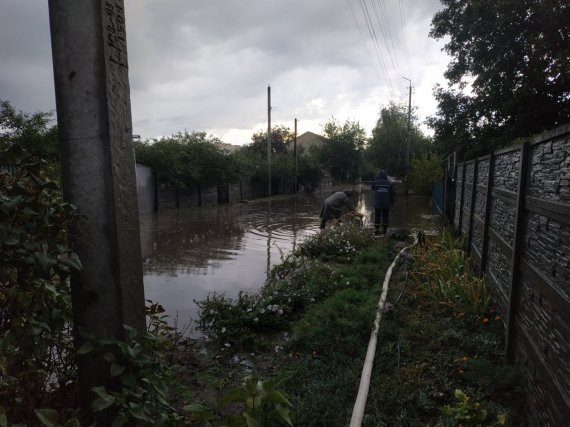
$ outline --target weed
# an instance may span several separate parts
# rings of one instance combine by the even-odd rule
[[[424,244],[417,249],[416,254],[417,261],[415,270],[411,276],[417,283],[422,285],[426,293],[439,302],[454,308],[458,312],[485,315],[490,309],[492,298],[492,294],[483,279],[475,277],[472,271],[471,262],[463,248],[464,243],[462,239],[453,237],[449,232],[445,231],[439,236],[429,236],[424,239]]]

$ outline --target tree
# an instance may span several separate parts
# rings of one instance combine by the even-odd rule
[[[457,150],[464,155],[473,156],[473,153],[490,150],[492,146],[491,141],[485,139],[477,141],[475,137],[476,133],[477,114],[474,107],[473,98],[464,94],[460,91],[454,90],[447,90],[437,85],[434,91],[434,95],[438,103],[438,115],[427,118],[428,125],[434,130],[434,143],[437,150],[440,155],[445,156]]]
[[[271,139],[272,155],[279,154],[286,154],[292,145],[294,138],[294,134],[288,127],[280,125],[272,126],[271,135]],[[267,158],[267,131],[259,131],[252,136],[252,143],[248,145],[251,150]]]
[[[363,153],[366,141],[366,132],[358,122],[347,121],[343,124],[338,123],[336,120],[332,119],[323,126],[324,133],[327,138],[316,150],[318,158],[323,168],[328,170],[333,179],[344,181],[355,179],[359,177],[364,164],[364,160]]]
[[[322,174],[318,159],[310,152],[306,153],[302,147],[297,147],[297,170],[298,174],[297,179],[298,185],[308,190],[316,188],[320,185]]]
[[[570,120],[570,8],[566,0],[506,0],[494,2],[479,0],[442,0],[444,8],[433,17],[430,35],[437,39],[446,38],[445,50],[453,57],[445,74],[451,87],[447,90],[439,89],[435,92],[439,102],[438,114],[431,121],[437,136],[447,138],[451,135],[446,123],[459,116],[463,120],[458,126],[466,126],[472,133],[475,152],[504,145],[516,138],[523,137],[560,125]],[[472,94],[462,94],[456,90],[463,91],[470,82]],[[462,144],[470,141],[460,134]],[[482,140],[488,143],[479,149]],[[455,146],[464,150],[470,147]]]
[[[376,125],[372,132],[372,138],[366,150],[366,157],[369,164],[375,169],[386,169],[391,175],[402,176],[405,172],[405,158],[408,127],[408,107],[404,105],[399,105],[392,102],[387,106],[382,108]],[[411,149],[411,158],[421,157],[425,155],[433,149],[431,142],[422,132],[417,124],[417,117],[413,113],[410,133]]]
[[[427,155],[412,159],[410,167],[409,180],[409,186],[415,193],[428,195],[431,194],[433,183],[441,182],[443,177],[442,162],[441,158],[435,154]]]
[[[153,167],[160,178],[180,188],[193,188],[200,184],[208,184],[212,185],[227,183],[238,178],[238,167],[233,157],[221,150],[217,144],[221,142],[219,139],[209,136],[204,132],[186,132],[149,142],[142,142],[135,144],[135,150],[138,161]]]
[[[0,150],[4,150],[14,144],[18,144],[28,152],[32,156],[52,162],[57,161],[58,157],[57,127],[53,124],[52,113],[40,112],[32,114],[18,111],[7,101],[0,101]]]

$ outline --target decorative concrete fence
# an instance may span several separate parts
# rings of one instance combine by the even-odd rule
[[[541,426],[561,426],[570,424],[570,124],[542,134],[522,144],[504,149],[487,156],[457,164],[454,171],[455,185],[446,190],[446,197],[454,197],[453,225],[468,237],[468,247],[479,273],[486,276],[495,293],[497,304],[505,323],[506,351],[507,357],[521,368],[525,384],[529,392],[529,406],[540,422]]]

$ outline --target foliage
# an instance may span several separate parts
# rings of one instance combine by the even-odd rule
[[[284,375],[291,375],[296,381],[287,389],[295,403],[295,416],[299,425],[348,425],[357,390],[368,341],[373,324],[377,295],[366,290],[358,290],[347,288],[333,294],[321,304],[312,307],[295,323],[293,340],[288,349],[290,357],[281,369]],[[387,259],[384,259],[383,265],[385,269]]]
[[[52,113],[39,112],[32,114],[21,112],[17,112],[13,106],[7,101],[0,100],[0,150],[4,150],[12,145],[17,144],[27,151],[31,156],[52,162],[56,161],[58,157],[57,132],[57,127],[52,124]]]
[[[79,413],[75,351],[73,343],[69,274],[82,268],[77,256],[68,246],[67,229],[74,222],[81,221],[75,207],[62,201],[59,185],[47,178],[51,173],[51,165],[33,158],[16,143],[1,153],[2,164],[14,165],[10,170],[0,172],[0,299],[2,306],[0,317],[0,419],[32,425],[59,426],[65,419],[64,426],[77,426]],[[158,425],[181,418],[169,402],[173,396],[167,395],[176,391],[179,399],[183,397],[183,388],[178,388],[175,367],[167,365],[166,354],[172,347],[171,329],[167,326],[160,306],[153,304],[148,309],[148,332],[139,337],[133,329],[126,329],[130,338],[128,342],[109,340],[97,343],[89,341],[78,350],[80,354],[97,352],[109,363],[111,375],[122,385],[117,390],[95,389],[97,397],[92,407],[95,412],[112,406],[117,409],[116,425],[121,425],[128,421],[144,419]]]
[[[435,38],[446,40],[445,49],[452,59],[445,74],[450,84],[458,89],[438,89],[436,94],[439,104],[437,114],[431,121],[437,142],[442,144],[442,154],[449,154],[450,148],[459,149],[464,153],[472,148],[465,144],[473,143],[472,155],[504,145],[520,137],[525,137],[562,124],[570,120],[570,82],[566,77],[568,73],[568,58],[570,54],[570,9],[564,0],[541,1],[537,0],[510,0],[492,3],[475,0],[442,0],[444,8],[433,17],[430,35]],[[453,136],[459,136],[457,143],[453,143]],[[471,93],[463,92],[469,85]],[[450,130],[449,123],[455,128]]]
[[[469,258],[462,248],[462,242],[457,238],[453,238],[450,232],[444,231],[439,237],[425,236],[424,246],[419,248],[416,254],[418,258],[416,270],[411,277],[422,286],[429,295],[441,303],[446,304],[460,312],[477,314],[482,316],[489,312],[492,299],[492,294],[484,280],[474,276]]]
[[[137,161],[153,167],[159,178],[168,182],[179,188],[195,188],[200,184],[220,185],[237,179],[239,170],[234,158],[220,148],[221,141],[216,138],[209,136],[204,132],[185,132],[156,140],[136,143],[135,148]]]
[[[222,347],[232,351],[243,349],[256,349],[266,347],[267,343],[262,338],[263,334],[287,330],[292,320],[296,318],[308,307],[317,303],[343,285],[328,266],[305,260],[289,260],[286,267],[277,267],[260,294],[251,294],[241,293],[234,299],[212,293],[204,300],[196,302],[199,308],[200,327],[210,337],[216,339]]]
[[[102,358],[109,363],[110,378],[116,378],[118,386],[114,389],[108,389],[103,386],[92,388],[96,398],[91,404],[91,409],[96,412],[110,409],[114,412],[113,426],[121,426],[125,424],[140,421],[159,426],[168,425],[183,420],[184,414],[173,406],[172,400],[184,401],[187,391],[178,379],[178,367],[167,363],[168,355],[173,349],[173,330],[165,320],[164,309],[159,304],[151,303],[147,308],[147,331],[139,335],[136,330],[125,325],[126,341],[113,339],[95,340],[84,332],[85,343],[78,349],[78,354],[92,354]]]
[[[349,223],[343,224],[341,226],[329,228],[318,234],[313,235],[307,238],[299,248],[295,251],[295,255],[317,258],[324,260],[339,259],[348,261],[356,256],[357,252],[370,246],[374,240],[373,233],[364,232],[356,225]]]
[[[272,158],[276,155],[283,155],[292,152],[294,138],[294,134],[288,127],[280,125],[271,127],[271,142]],[[267,159],[267,131],[259,131],[253,135],[251,144],[245,146],[248,151],[258,154],[262,159]]]
[[[399,105],[392,102],[388,106],[381,109],[380,116],[372,133],[372,138],[369,145],[366,150],[366,157],[368,162],[372,165],[374,170],[382,169],[387,170],[390,175],[401,176],[405,174],[405,158],[408,127],[408,107],[404,105]],[[411,119],[410,140],[410,158],[420,158],[428,153],[432,142],[425,136],[419,128],[417,116],[413,114]]]
[[[297,180],[299,185],[308,190],[317,188],[320,184],[322,174],[318,162],[311,153],[305,153],[301,150],[298,150],[297,171]]]
[[[320,163],[323,168],[329,171],[330,175],[335,179],[344,182],[358,178],[362,170],[364,163],[364,158],[363,154],[366,141],[366,132],[358,122],[345,121],[344,125],[332,119],[323,126],[324,133],[327,139],[319,146],[314,148]]]
[[[206,406],[197,404],[189,405],[185,408],[191,413],[191,420],[200,422],[207,426],[219,425],[230,427],[246,426],[250,427],[261,426],[292,425],[291,410],[292,405],[287,394],[282,391],[283,385],[287,379],[279,381],[273,380],[261,381],[255,373],[245,378],[242,386],[228,391],[217,403],[215,414]],[[231,404],[239,403],[241,414],[224,415],[223,411]]]
[[[434,183],[441,182],[443,177],[442,162],[440,157],[434,154],[430,154],[425,156],[413,159],[411,162],[410,172],[407,181],[410,189],[419,194],[431,195],[432,185]]]
[[[71,330],[71,304],[68,278],[71,272],[81,270],[81,264],[77,256],[67,245],[66,226],[79,219],[75,207],[62,201],[58,183],[46,178],[53,173],[45,161],[34,159],[16,143],[1,152],[1,165],[14,165],[13,173],[2,171],[0,175],[0,299],[2,309],[0,313],[0,400],[8,419],[31,423],[37,421],[33,408],[49,407],[62,410],[75,405],[74,392],[76,373]]]
[[[455,426],[458,421],[460,426],[469,427],[481,427],[488,418],[488,412],[480,403],[474,402],[470,402],[471,398],[462,391],[458,389],[456,389],[454,394],[457,402],[452,406],[450,405],[445,405],[442,409],[442,414],[449,419],[453,420]],[[505,425],[506,421],[506,414],[502,414],[497,416],[497,421],[491,424],[487,423],[484,425],[489,426],[494,426]]]
[[[274,126],[272,130],[272,181],[278,180],[293,184],[294,180],[294,160],[293,155],[294,133],[286,126]],[[235,154],[244,176],[250,176],[260,182],[267,182],[267,131],[261,131],[253,134],[251,143],[240,148]],[[297,179],[298,185],[308,188],[316,188],[320,182],[321,171],[315,159],[313,159],[310,153],[306,153],[298,146],[297,155]]]

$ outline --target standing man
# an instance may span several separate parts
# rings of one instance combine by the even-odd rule
[[[389,223],[389,211],[394,201],[394,191],[393,186],[389,179],[385,170],[380,170],[377,175],[374,182],[371,187],[375,191],[374,198],[375,217],[374,221],[375,235],[380,235],[380,223],[382,226],[382,234],[386,234]]]
[[[333,219],[338,219],[340,216],[342,207],[345,206],[354,215],[356,215],[355,208],[350,198],[352,191],[348,189],[342,191],[338,191],[334,193],[325,200],[321,208],[320,215],[321,220],[320,229],[324,229],[327,221]]]

